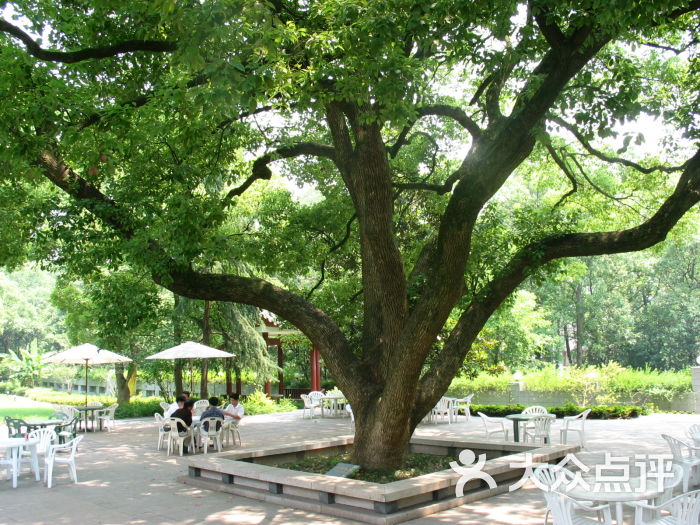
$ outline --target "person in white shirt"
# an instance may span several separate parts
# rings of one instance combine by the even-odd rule
[[[187,400],[186,395],[182,394],[176,397],[175,402],[170,405],[168,409],[163,413],[165,418],[171,417],[173,413],[179,409],[184,407],[185,401]]]
[[[244,415],[244,407],[239,402],[239,394],[230,394],[230,404],[225,408],[224,413],[225,417],[229,419],[234,419],[239,421]]]

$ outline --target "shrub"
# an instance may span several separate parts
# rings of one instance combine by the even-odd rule
[[[147,417],[152,417],[155,412],[163,413],[159,403],[163,400],[159,397],[145,397],[135,396],[131,398],[129,403],[118,407],[115,413],[115,418],[123,419],[124,418]]]
[[[618,404],[621,399],[634,405],[652,406],[662,401],[667,401],[692,390],[690,370],[676,371],[660,371],[649,368],[643,369],[624,368],[613,361],[605,365],[582,367],[571,366],[560,371],[555,365],[548,364],[539,369],[524,372],[522,379],[527,390],[539,392],[564,392],[570,394],[576,404],[587,406],[596,402],[604,404]],[[509,372],[495,376],[482,372],[473,380],[460,377],[455,377],[445,395],[456,397],[462,397],[471,393],[489,392],[505,392],[514,378]]]
[[[11,395],[24,396],[26,392],[27,388],[21,385],[15,381],[10,381],[6,382],[0,382],[0,393],[8,394]]]
[[[163,400],[159,397],[142,397],[138,395],[131,398],[129,403],[118,407],[115,413],[115,417],[120,419],[138,417],[147,417],[151,416],[156,412],[162,412],[159,403]],[[61,405],[83,406],[85,403],[85,395],[56,391],[44,388],[33,388],[27,390],[27,396],[35,400]],[[94,401],[102,403],[104,406],[108,406],[116,402],[116,398],[109,396],[104,396],[88,395],[88,402]]]
[[[472,393],[476,393],[488,391],[507,391],[511,382],[513,381],[512,375],[508,372],[496,375],[490,374],[486,372],[480,372],[475,378],[459,377],[454,378],[446,394],[448,396],[459,397],[463,397]]]
[[[297,409],[297,405],[292,400],[284,398],[277,401],[270,398],[264,393],[261,391],[257,391],[242,398],[241,402],[244,406],[245,414],[250,415],[292,411]]]
[[[547,407],[549,413],[554,414],[558,417],[570,416],[578,414],[587,408],[591,408],[590,419],[627,419],[637,417],[646,413],[644,407],[629,405],[597,405],[586,407],[578,406],[570,403],[562,407]],[[481,412],[488,416],[495,417],[505,417],[506,415],[520,413],[525,409],[525,405],[518,404],[506,405],[480,405],[472,404],[471,409],[473,414]]]

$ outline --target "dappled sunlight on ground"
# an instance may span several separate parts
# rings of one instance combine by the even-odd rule
[[[32,478],[25,467],[16,490],[5,480],[0,481],[1,524],[54,525],[83,523],[192,525],[197,524],[275,525],[350,524],[354,522],[291,509],[227,494],[194,488],[178,483],[176,478],[185,474],[190,456],[166,456],[165,450],[156,450],[157,428],[151,418],[117,422],[117,431],[86,433],[77,457],[79,484],[71,483],[66,466],[57,466],[54,475],[54,487],[50,490]],[[681,437],[688,426],[700,421],[700,417],[692,415],[666,414],[648,416],[628,421],[588,421],[587,428],[589,437],[587,449],[576,456],[589,465],[603,461],[606,452],[626,457],[641,453],[666,453],[666,445],[659,435],[666,432]],[[539,491],[531,486],[521,490],[467,505],[409,522],[413,525],[472,524],[540,524],[544,516],[544,501]],[[290,413],[246,417],[240,428],[244,447],[287,444],[351,434],[352,428],[347,419],[301,419],[301,411]],[[467,423],[421,425],[416,435],[462,439],[467,438],[484,439],[483,426],[476,416]],[[560,423],[553,427],[554,443],[558,442]],[[224,452],[240,448],[228,447]]]

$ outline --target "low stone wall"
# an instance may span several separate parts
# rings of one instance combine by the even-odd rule
[[[545,445],[541,446],[491,440],[475,440],[463,441],[433,437],[413,437],[409,448],[416,452],[444,455],[456,458],[461,450],[468,448],[491,457],[479,469],[493,479],[495,486],[491,488],[478,476],[463,484],[458,473],[450,469],[385,484],[296,471],[275,467],[269,464],[301,459],[311,454],[331,451],[350,446],[354,440],[351,435],[324,440],[310,441],[287,446],[253,448],[196,457],[189,461],[189,476],[178,478],[184,483],[265,501],[276,504],[377,525],[393,525],[508,491],[510,486],[522,478],[525,467],[542,463],[557,462],[580,449],[579,445]],[[463,496],[456,496],[457,485],[463,487]]]

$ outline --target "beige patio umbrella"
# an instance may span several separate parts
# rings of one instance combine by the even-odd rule
[[[195,342],[191,341],[186,342],[147,357],[144,359],[162,359],[166,360],[183,359],[189,359],[190,371],[190,391],[193,387],[192,360],[197,359],[220,358],[235,357],[235,354],[224,351]]]
[[[85,365],[85,402],[87,406],[88,377],[88,365],[96,365],[131,362],[130,358],[107,350],[101,349],[94,345],[89,343],[85,343],[68,349],[53,355],[45,359],[45,362],[61,364]]]

